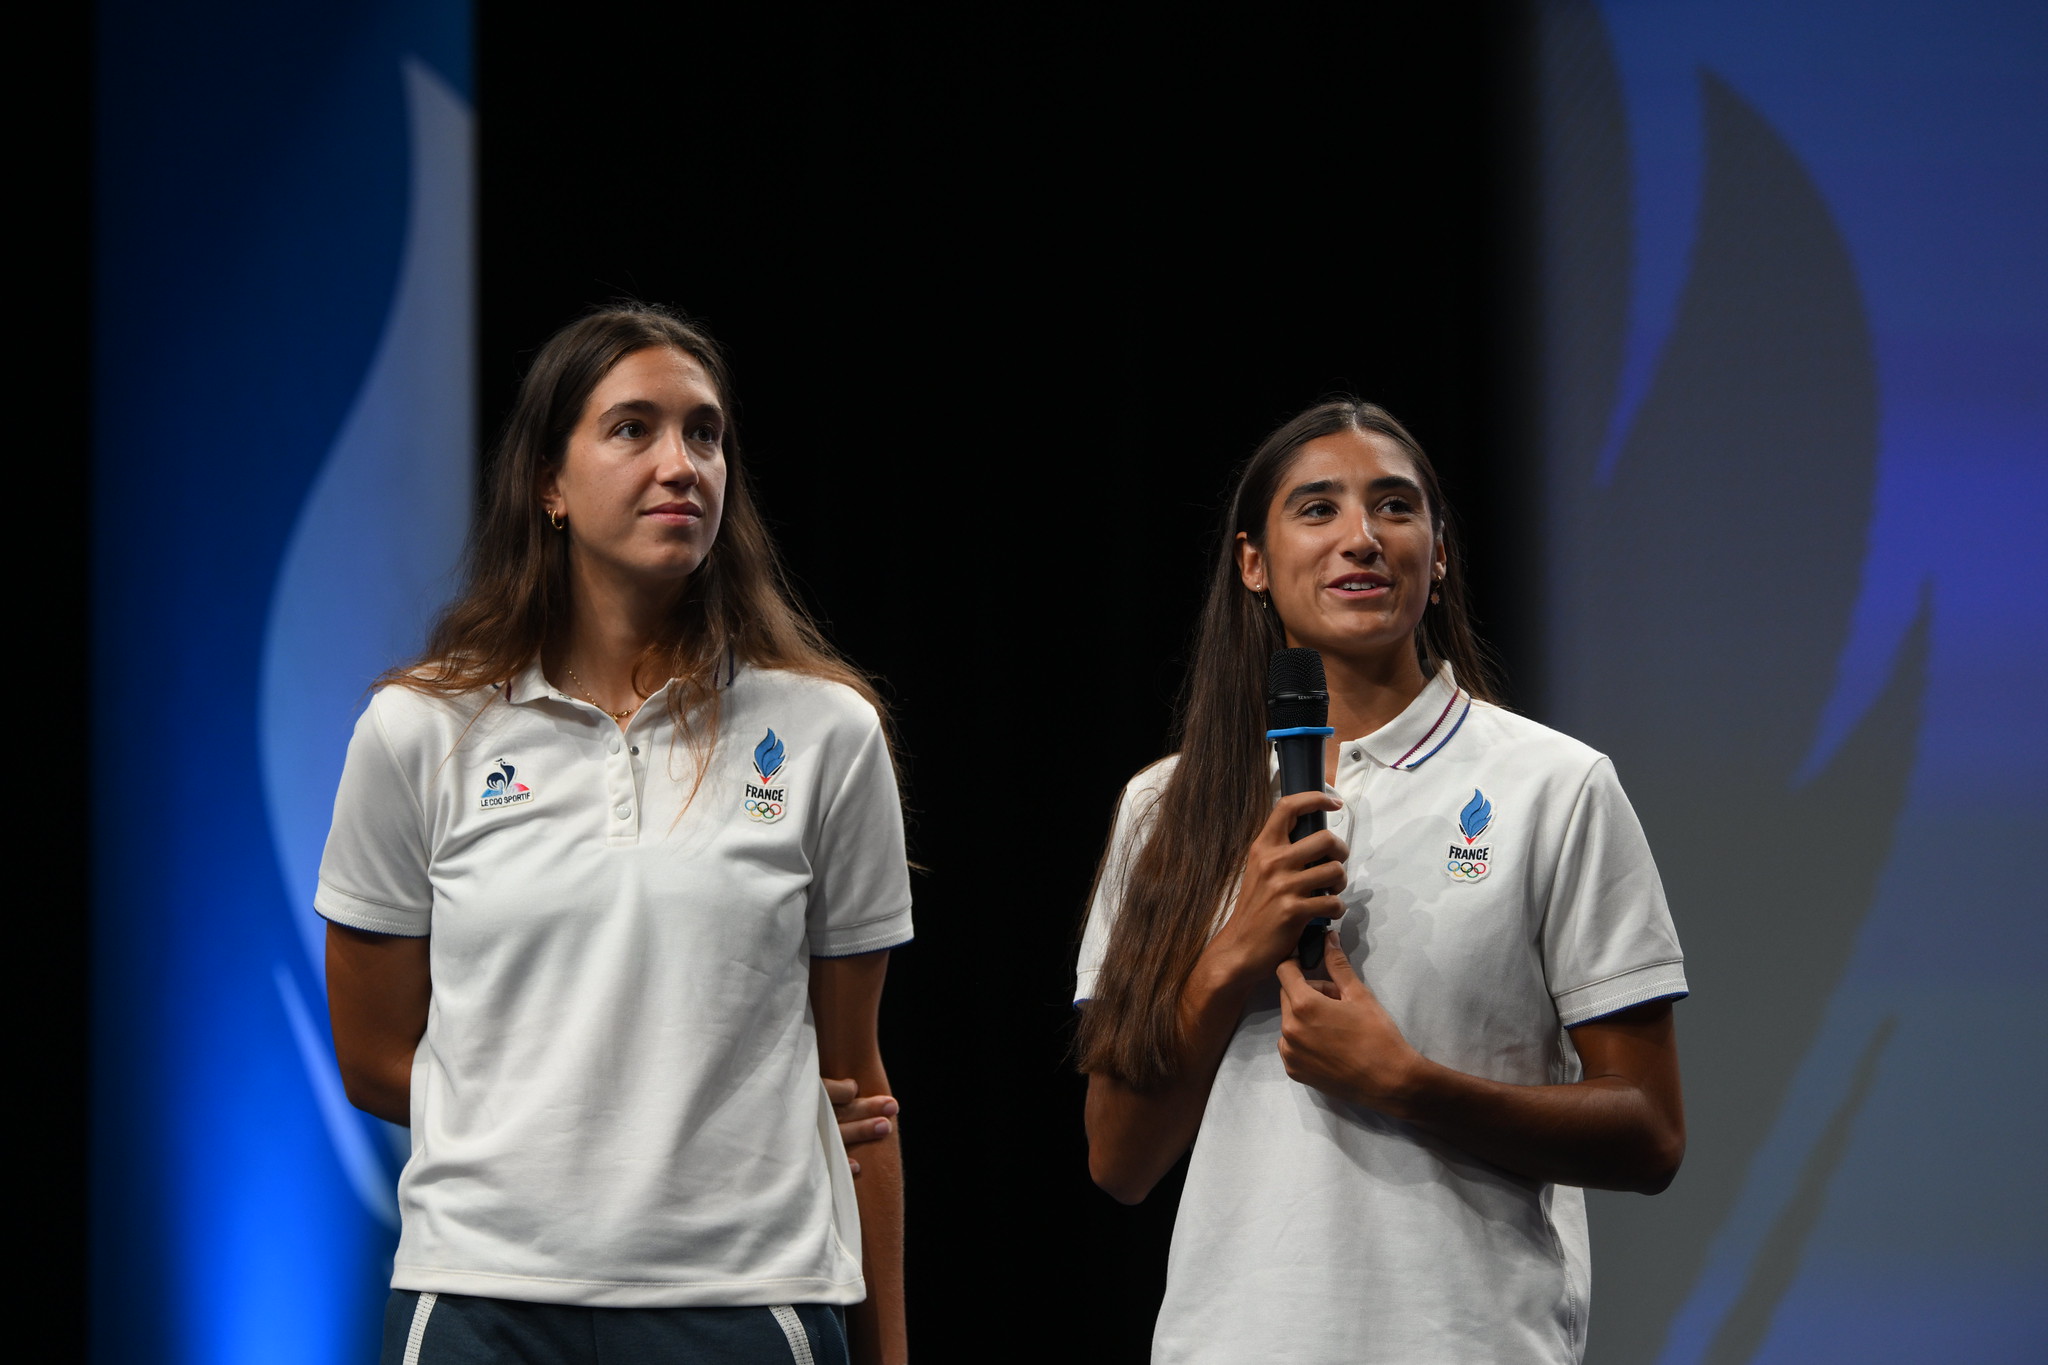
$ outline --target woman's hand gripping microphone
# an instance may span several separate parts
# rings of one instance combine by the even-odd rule
[[[1250,846],[1237,896],[1227,919],[1204,951],[1232,980],[1248,983],[1263,980],[1297,951],[1304,929],[1316,918],[1335,920],[1345,912],[1339,895],[1347,881],[1348,846],[1328,828],[1294,842],[1288,837],[1298,818],[1311,812],[1341,810],[1341,802],[1324,792],[1309,790],[1280,798]]]

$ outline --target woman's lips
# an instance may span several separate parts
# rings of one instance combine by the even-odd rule
[[[647,510],[641,514],[645,517],[672,525],[688,525],[700,520],[703,514],[701,509],[693,503],[667,503]]]

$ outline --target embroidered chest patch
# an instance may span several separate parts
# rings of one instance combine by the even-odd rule
[[[485,778],[485,790],[479,795],[479,809],[488,810],[532,801],[534,794],[529,786],[516,780],[516,770],[508,759],[501,758]]]
[[[782,741],[770,727],[753,751],[755,781],[746,782],[742,809],[750,819],[763,823],[777,823],[787,812],[787,785],[774,785],[774,781],[787,763],[787,749]]]
[[[1494,815],[1492,803],[1476,788],[1471,799],[1464,807],[1458,817],[1459,836],[1450,842],[1445,863],[1446,874],[1454,881],[1475,882],[1486,877],[1492,868],[1491,847],[1478,842],[1490,831]]]

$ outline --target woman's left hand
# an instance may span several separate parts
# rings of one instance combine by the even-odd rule
[[[1348,961],[1333,930],[1328,935],[1324,961],[1330,980],[1310,980],[1292,955],[1279,965],[1282,1017],[1279,1051],[1288,1076],[1336,1098],[1400,1118],[1423,1060]]]
[[[835,1112],[844,1145],[849,1149],[849,1164],[856,1177],[860,1172],[860,1163],[851,1154],[851,1149],[860,1144],[876,1141],[886,1137],[895,1130],[894,1120],[899,1111],[897,1100],[887,1095],[859,1096],[856,1080],[826,1077],[823,1082]]]

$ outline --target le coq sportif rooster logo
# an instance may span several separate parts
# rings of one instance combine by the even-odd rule
[[[501,757],[485,777],[485,788],[479,798],[479,808],[488,810],[530,801],[534,795],[529,786],[516,780],[516,769],[509,760]]]

